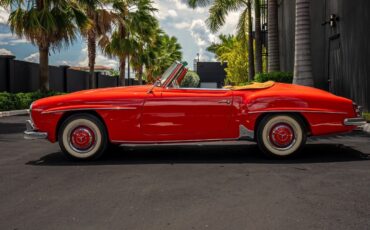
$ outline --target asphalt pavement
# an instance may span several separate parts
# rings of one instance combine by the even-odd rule
[[[58,145],[42,140],[23,140],[24,121],[26,116],[0,118],[0,229],[151,229],[213,229],[349,229],[370,229],[370,136],[361,132],[344,135],[311,139],[301,155],[289,160],[274,160],[263,158],[255,144],[249,142],[187,145],[155,146],[128,146],[115,150],[111,150],[103,159],[94,162],[82,163],[68,161],[62,156]]]

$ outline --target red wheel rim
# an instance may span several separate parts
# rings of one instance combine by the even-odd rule
[[[78,126],[71,132],[70,137],[72,147],[76,149],[77,150],[82,151],[87,150],[92,147],[95,143],[95,135],[93,131],[89,128],[85,126]]]
[[[272,144],[277,147],[280,148],[286,148],[291,146],[295,141],[295,136],[293,128],[288,124],[284,123],[278,123],[271,128],[269,134],[269,138]]]

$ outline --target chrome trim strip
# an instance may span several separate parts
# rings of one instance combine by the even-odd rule
[[[315,111],[299,110],[269,110],[267,111],[252,111],[248,112],[248,114],[265,113],[269,113],[286,112],[292,112],[309,113],[317,113],[334,114],[347,114],[347,112],[342,112],[326,111]]]
[[[61,112],[74,111],[93,110],[134,110],[138,108],[136,107],[108,107],[104,108],[89,107],[85,108],[67,109],[59,110],[45,111],[41,113],[44,114],[57,113]]]
[[[48,136],[49,135],[45,132],[40,132],[36,131],[34,126],[32,122],[33,121],[27,120],[26,123],[26,131],[24,131],[24,139],[30,140],[39,139],[46,139]]]
[[[48,136],[46,132],[42,132],[28,131],[24,131],[24,139],[28,140],[43,139],[47,139]]]
[[[254,131],[252,130],[250,130],[243,125],[239,125],[239,140],[254,140]]]
[[[209,142],[228,141],[236,141],[239,139],[237,138],[226,138],[222,139],[204,139],[186,140],[177,140],[159,141],[134,141],[116,140],[111,140],[112,143],[123,144],[169,144],[180,143],[205,142]]]
[[[361,126],[366,124],[367,123],[365,119],[361,117],[357,117],[359,118],[348,118],[344,119],[344,125],[349,126]]]

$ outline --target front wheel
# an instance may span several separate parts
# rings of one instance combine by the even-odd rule
[[[106,130],[104,125],[100,119],[93,115],[89,114],[76,114],[67,118],[62,124],[59,130],[58,136],[59,144],[63,152],[68,158],[76,160],[91,160],[96,159],[103,155],[107,147],[108,143],[108,138]]]
[[[258,127],[257,134],[257,142],[259,147],[264,154],[271,157],[283,158],[297,154],[301,150],[305,144],[307,136],[304,124],[300,118],[295,116],[279,114],[280,115],[269,115],[263,118]]]

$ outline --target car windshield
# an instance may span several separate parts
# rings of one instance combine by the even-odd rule
[[[162,75],[160,79],[161,86],[162,85],[166,82],[166,81],[171,75],[175,69],[177,67],[178,63],[173,63]]]

